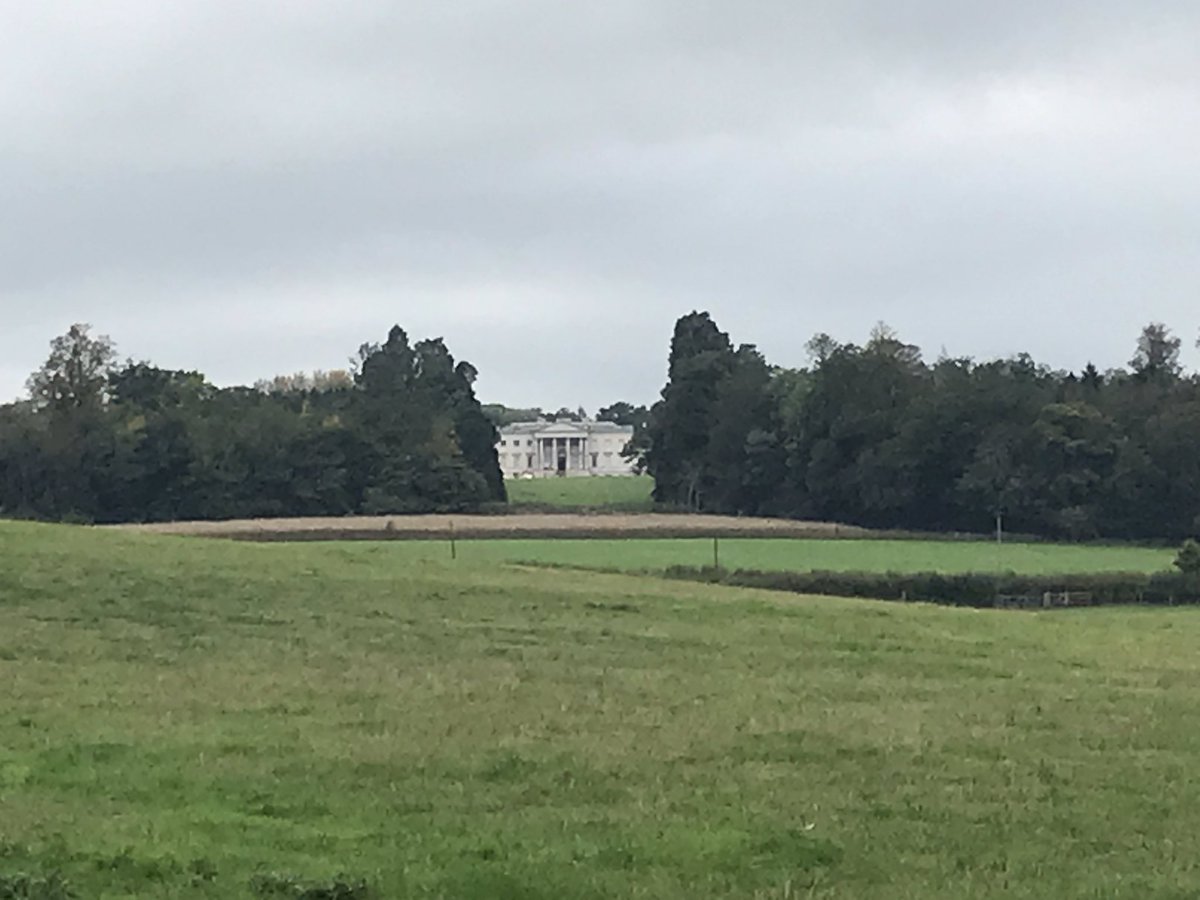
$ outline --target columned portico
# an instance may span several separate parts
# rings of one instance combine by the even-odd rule
[[[632,428],[611,423],[586,420],[554,422],[544,421],[519,423],[502,428],[496,448],[501,468],[506,477],[535,477],[603,475],[632,475],[632,466],[621,454],[625,446],[632,437]]]

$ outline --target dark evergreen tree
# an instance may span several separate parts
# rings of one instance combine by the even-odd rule
[[[705,455],[712,426],[719,385],[733,371],[735,354],[727,334],[720,331],[707,313],[693,312],[676,322],[671,344],[667,383],[662,392],[662,399],[652,408],[647,432],[649,446],[645,457],[648,472],[655,478],[654,498],[657,502],[697,509],[703,508],[705,496],[712,484],[711,474],[706,465]]]
[[[466,364],[457,365],[441,340],[424,341],[410,348],[406,334],[398,326],[392,329],[384,345],[364,347],[360,352],[357,430],[365,437],[370,462],[363,507],[368,512],[415,512],[472,506],[490,500],[503,501],[505,494],[495,449],[497,431],[480,406],[473,392],[474,369]]]

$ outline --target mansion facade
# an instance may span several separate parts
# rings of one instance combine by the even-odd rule
[[[621,452],[633,436],[633,428],[612,423],[586,420],[556,422],[544,421],[517,423],[499,429],[500,436],[496,448],[504,478],[611,475],[623,476],[634,474],[633,463],[623,458]]]

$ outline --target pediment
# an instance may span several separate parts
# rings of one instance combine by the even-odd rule
[[[537,434],[556,435],[569,435],[574,436],[587,434],[587,427],[574,423],[549,423],[546,427],[538,430]]]

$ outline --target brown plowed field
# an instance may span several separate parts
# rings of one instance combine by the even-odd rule
[[[263,519],[108,526],[120,529],[155,533],[266,541],[364,540],[445,538],[452,533],[459,538],[535,538],[756,537],[865,537],[869,532],[862,528],[821,522],[677,514],[518,514],[514,515],[425,515],[331,518]]]

